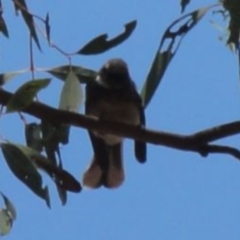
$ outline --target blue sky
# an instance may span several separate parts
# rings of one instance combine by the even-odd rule
[[[69,239],[100,240],[144,239],[153,240],[214,240],[239,240],[240,232],[240,163],[228,155],[213,155],[203,158],[197,154],[184,152],[159,146],[148,145],[148,162],[141,166],[134,158],[132,141],[126,139],[124,152],[126,180],[120,188],[115,190],[100,189],[96,190],[84,190],[79,194],[69,194],[68,204],[63,208],[58,199],[54,186],[46,176],[45,181],[50,186],[52,201],[52,210],[48,209],[43,201],[37,197],[13,176],[2,157],[0,163],[0,188],[14,203],[19,213],[11,234],[5,239],[44,240],[65,240]],[[217,38],[223,34],[211,24],[211,20],[220,21],[220,17],[209,13],[203,20],[185,39],[178,53],[171,64],[153,100],[146,111],[147,126],[152,129],[182,134],[189,134],[216,125],[237,120],[240,116],[240,95],[237,62],[236,56],[227,49],[224,43]],[[136,0],[102,1],[93,0],[85,1],[28,1],[29,8],[38,15],[43,16],[49,11],[53,41],[63,49],[70,52],[78,50],[86,43],[99,34],[108,33],[112,37],[123,31],[123,24],[136,19],[138,24],[131,37],[121,45],[101,55],[85,56],[75,56],[72,63],[98,70],[107,59],[118,57],[125,59],[129,66],[131,75],[140,90],[141,89],[164,30],[171,22],[180,16],[179,1],[163,1],[151,0],[140,3]],[[27,30],[20,18],[14,15],[11,1],[4,1],[4,15],[9,25],[10,39],[1,38],[0,54],[1,59],[0,72],[17,70],[29,67],[29,51]],[[92,150],[85,129],[72,128],[70,144],[61,148],[65,167],[79,180],[92,157]],[[39,35],[44,53],[39,53],[35,47],[34,55],[35,65],[40,68],[46,68],[67,64],[67,59],[54,50],[49,48],[43,38]],[[0,131],[3,137],[20,143],[24,142],[22,124],[16,113],[1,118]],[[40,100],[57,107],[62,84],[59,80],[54,79],[49,88],[40,94]],[[30,74],[26,74],[9,83],[5,88],[12,91],[23,82],[31,78]],[[188,11],[215,2],[194,0]],[[220,141],[224,143],[239,147],[239,136]],[[38,77],[47,76],[42,73],[37,73]],[[34,118],[28,117],[29,123]]]

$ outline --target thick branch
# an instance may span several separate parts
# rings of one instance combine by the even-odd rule
[[[41,103],[34,102],[28,107],[22,111],[40,119],[44,119],[50,122],[66,124],[87,129],[104,131],[125,137],[144,141],[149,143],[161,145],[181,150],[198,152],[203,155],[203,152],[206,156],[209,153],[228,153],[240,159],[238,150],[228,147],[214,145],[210,145],[207,143],[229,136],[240,133],[240,121],[230,123],[218,126],[190,135],[181,135],[141,128],[126,124],[99,120],[95,118],[80,114],[73,113],[56,109]],[[0,104],[6,105],[12,95],[12,94],[0,88]]]

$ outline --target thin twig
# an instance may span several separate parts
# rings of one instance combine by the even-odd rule
[[[32,77],[32,79],[36,79],[35,78],[34,70],[35,71],[34,63],[33,50],[32,37],[30,33],[29,38],[30,38],[29,41],[29,47],[30,57],[29,55],[30,61],[30,69]]]
[[[214,153],[221,154],[227,154],[232,156],[236,158],[236,159],[240,161],[240,150],[237,149],[232,147],[220,145],[209,144],[211,145],[205,144],[207,145],[201,146],[201,147],[196,149],[201,155],[205,157],[209,155],[210,154]]]

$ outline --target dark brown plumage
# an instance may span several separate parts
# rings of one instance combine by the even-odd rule
[[[141,126],[145,126],[145,117],[141,99],[136,90],[135,86],[130,77],[127,65],[122,59],[112,59],[107,62],[100,70],[95,81],[86,85],[86,101],[85,110],[87,115],[92,115],[101,119],[128,123]],[[114,188],[119,186],[124,180],[124,172],[122,154],[122,145],[123,139],[120,137],[105,133],[100,131],[96,132],[89,131],[90,139],[93,147],[94,155],[92,162],[87,170],[84,174],[83,180],[83,184],[91,188],[96,188],[102,185],[109,188]],[[142,163],[146,161],[146,143],[137,141],[135,141],[135,155],[138,161]]]

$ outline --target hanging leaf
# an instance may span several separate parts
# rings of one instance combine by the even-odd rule
[[[89,55],[93,54],[97,54],[102,53],[120,44],[128,38],[132,33],[136,26],[137,22],[136,20],[135,20],[125,24],[125,31],[121,34],[114,38],[110,40],[107,40],[108,36],[107,34],[103,34],[95,38],[88,43],[76,53],[80,54]]]
[[[83,91],[80,83],[79,80],[75,74],[72,70],[70,70],[68,74],[63,87],[62,90],[59,103],[59,109],[74,112],[78,112],[81,104],[82,104],[83,100]],[[58,127],[58,129],[57,134],[54,135],[58,138],[54,138],[59,141],[57,144],[59,145],[60,142],[63,142],[63,143],[68,142],[69,135],[70,131],[70,126],[64,125],[62,125]],[[66,139],[66,141],[63,140]],[[70,68],[71,69],[71,65]]]
[[[1,13],[0,14],[0,33],[1,31],[4,35],[4,36],[8,38],[9,36],[9,35],[8,31],[7,26],[3,17]]]
[[[225,9],[229,12],[230,16],[230,20],[228,28],[230,33],[229,37],[227,41],[227,44],[231,46],[232,45],[237,49],[239,50],[240,29],[240,4],[239,0],[223,0],[222,2]]]
[[[3,236],[8,234],[11,230],[13,223],[16,218],[16,211],[13,205],[9,199],[2,193],[0,191],[0,194],[3,198],[5,205],[6,208],[2,209],[0,209],[0,236]]]
[[[42,133],[44,146],[45,151],[49,160],[55,165],[57,165],[57,159],[55,154],[58,150],[59,152],[59,143],[61,143],[61,141],[59,138],[58,133],[58,129],[59,127],[52,124],[42,119],[41,126]],[[68,139],[67,140],[68,142]]]
[[[20,7],[17,2],[17,0],[13,0],[13,2],[15,10],[16,15],[18,16],[18,12],[20,11]]]
[[[43,149],[43,142],[41,128],[41,124],[34,123],[30,123],[25,125],[25,137],[27,146],[39,152],[41,152]]]
[[[45,21],[45,24],[46,34],[49,45],[51,44],[50,37],[50,29],[49,18],[49,14],[47,13]]]
[[[20,87],[11,98],[8,103],[7,106],[7,111],[5,112],[10,112],[19,111],[29,106],[32,102],[37,93],[42,89],[48,86],[50,82],[50,79],[40,79],[36,80],[32,80],[27,82]]]
[[[95,71],[85,68],[78,66],[71,66],[72,72],[77,76],[78,80],[82,83],[86,83],[95,79],[97,74]],[[70,65],[66,65],[65,66],[61,66],[46,70],[46,72],[47,72],[53,75],[53,76],[65,81],[69,72]]]
[[[57,167],[61,167],[62,165],[61,161],[62,162],[60,154],[60,150],[59,147],[60,143],[64,144],[68,144],[69,128],[70,130],[69,126],[55,125],[46,121],[42,120],[41,126],[42,130],[43,139],[44,147],[47,157],[52,164]],[[60,187],[56,182],[57,188],[61,188]],[[66,132],[63,131],[65,126],[66,128]],[[58,156],[58,161],[57,159]]]
[[[29,70],[19,70],[19,71],[4,73],[0,74],[0,86],[4,85],[6,83],[12,79],[13,78],[28,71]]]
[[[42,120],[41,126],[42,128],[42,132],[45,151],[49,160],[50,160],[52,164],[56,166],[62,170],[63,169],[62,164],[62,162],[59,147],[60,143],[66,144],[68,142],[69,130],[69,126],[55,126],[51,123]],[[67,201],[67,193],[65,189],[61,187],[61,184],[56,181],[56,185],[59,197],[62,203],[62,205],[65,205]],[[63,128],[66,127],[67,132],[65,133],[63,132]],[[57,159],[57,155],[58,157],[58,162]],[[61,135],[64,134],[63,136]]]
[[[59,183],[57,182],[56,184],[58,195],[61,201],[62,205],[65,205],[67,201],[67,192],[63,187],[62,189],[61,183]],[[62,162],[60,158],[60,162],[58,168],[59,166],[59,169],[63,170]]]
[[[186,7],[190,2],[190,0],[181,0],[181,12],[183,13],[184,12]]]
[[[48,189],[47,187],[42,187],[42,179],[35,166],[30,160],[28,155],[17,145],[9,143],[2,143],[1,146],[2,152],[7,163],[9,167],[17,178],[21,181],[27,186],[37,195],[46,201],[46,203],[50,208],[50,203]]]
[[[68,125],[60,125],[62,126],[58,126],[55,133],[53,138],[58,141],[58,144],[60,144],[60,143],[65,145],[69,143],[69,142],[70,126]]]
[[[59,147],[60,143],[64,144],[68,144],[68,139],[70,127],[68,126],[55,126],[51,123],[42,120],[42,125],[41,123],[42,128],[42,132],[45,151],[49,160],[51,161],[51,163],[61,169],[63,169],[62,164],[61,156],[60,155],[60,151]],[[56,181],[56,185],[59,197],[62,203],[62,205],[65,205],[67,201],[67,194],[66,189],[65,189],[61,186],[61,182]],[[58,156],[58,160],[57,162],[57,158]]]
[[[148,75],[147,79],[143,88],[141,94],[143,101],[144,106],[146,107],[148,103],[149,103],[155,92],[164,74],[167,67],[171,60],[174,55],[171,51],[165,51],[161,53],[157,52],[157,53],[154,60]]]
[[[57,162],[55,154],[56,153],[59,151],[59,147],[60,143],[62,144],[66,144],[68,143],[69,127],[65,125],[58,125],[51,123],[48,122],[44,120],[42,120],[41,126],[43,139],[44,147],[48,158],[51,162],[52,161],[56,166]]]
[[[16,220],[17,214],[14,206],[10,200],[1,192],[0,193],[1,197],[2,196],[7,210],[10,214],[12,219],[15,220]]]
[[[13,219],[11,217],[9,213],[6,209],[0,209],[0,236],[4,236],[6,235],[11,231],[13,223]]]
[[[160,45],[157,51],[153,62],[142,90],[141,94],[143,101],[143,105],[146,107],[149,103],[158,87],[166,71],[169,64],[179,48],[183,39],[188,32],[198,23],[207,12],[208,10],[217,5],[211,5],[211,6],[199,9],[183,16],[172,23],[166,30],[160,42]]]
[[[62,90],[60,98],[59,109],[74,112],[78,112],[81,104],[82,104],[83,100],[83,91],[81,87],[80,83],[77,77],[74,72],[70,70],[69,74],[68,74],[63,87]]]
[[[26,4],[25,0],[13,0],[14,4],[15,4],[15,8],[17,11],[20,10],[22,14],[24,20],[30,32],[31,37],[33,38],[39,50],[41,51],[41,47],[38,39],[34,24],[34,20],[32,15],[28,10],[27,4]]]
[[[70,174],[66,171],[59,168],[55,165],[48,159],[44,156],[42,155],[38,152],[28,147],[21,145],[15,144],[14,146],[18,148],[23,152],[25,156],[27,156],[29,161],[30,161],[39,168],[44,171],[56,182],[61,185],[61,187],[68,191],[76,192],[80,192],[81,190],[81,186],[77,180]]]

